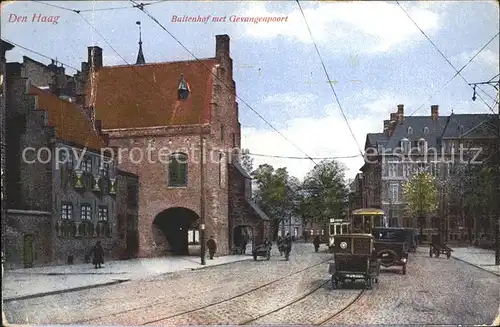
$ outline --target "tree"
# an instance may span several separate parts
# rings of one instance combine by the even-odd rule
[[[270,164],[262,164],[252,173],[257,187],[254,198],[256,202],[271,219],[271,238],[275,239],[281,222],[286,219],[290,219],[295,214],[300,203],[300,198],[298,195],[300,188],[300,181],[296,178],[289,175],[286,168],[279,168],[275,170]]]
[[[249,149],[242,149],[240,156],[240,162],[243,167],[249,173],[251,173],[253,170],[253,159],[250,155],[249,153],[250,153]]]
[[[324,160],[317,165],[307,174],[302,186],[301,199],[298,209],[302,217],[303,221],[311,221],[323,223],[328,223],[331,218],[340,218],[344,213],[348,205],[348,189],[345,183],[345,166],[334,160]]]
[[[406,211],[411,217],[418,218],[419,225],[421,238],[423,234],[423,227],[426,217],[438,208],[437,191],[436,181],[432,175],[425,171],[419,171],[408,181],[403,184],[403,193],[406,204]]]

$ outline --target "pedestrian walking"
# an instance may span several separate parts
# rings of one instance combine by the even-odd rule
[[[248,236],[245,234],[242,239],[242,253],[243,255],[246,254],[246,249],[248,242]]]
[[[207,240],[207,245],[209,252],[209,258],[212,260],[215,254],[216,250],[216,243],[213,236],[212,235],[208,241]]]
[[[283,255],[284,250],[283,249],[283,239],[280,235],[277,240],[277,246],[281,256],[282,255]]]
[[[314,238],[313,242],[315,250],[315,252],[318,252],[319,250],[320,244],[320,242],[321,244],[320,239],[318,235]]]
[[[284,246],[285,260],[287,261],[289,260],[289,256],[292,248],[292,241],[291,237],[289,233],[288,232],[284,240]]]
[[[104,250],[102,246],[100,241],[97,241],[96,245],[95,245],[91,251],[91,254],[93,254],[93,263],[96,269],[99,268],[101,268],[101,265],[104,264]]]

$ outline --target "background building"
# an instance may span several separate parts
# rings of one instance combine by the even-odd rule
[[[409,180],[417,170],[422,169],[429,171],[442,184],[451,179],[456,179],[457,164],[464,164],[460,159],[460,144],[465,144],[471,140],[484,142],[492,139],[494,125],[492,121],[494,115],[480,114],[471,114],[443,116],[439,116],[439,107],[435,105],[431,106],[430,116],[404,116],[404,105],[398,105],[397,112],[391,114],[389,120],[385,120],[383,133],[367,134],[365,146],[365,152],[372,159],[361,168],[363,172],[363,207],[380,207],[386,212],[391,226],[408,227],[417,228],[417,221],[406,214],[402,187],[403,183]],[[442,220],[447,222],[446,232],[448,237],[454,240],[466,240],[464,233],[464,222],[456,219],[457,211],[453,214],[444,209],[445,203],[440,200],[440,208],[428,217],[424,227],[424,233],[428,238],[439,233]],[[442,199],[444,191],[440,188],[438,198]],[[450,220],[454,222],[449,225]]]

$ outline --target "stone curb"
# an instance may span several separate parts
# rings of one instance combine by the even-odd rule
[[[201,266],[194,268],[190,268],[189,270],[193,271],[197,270],[206,269],[214,267],[228,265],[239,262],[253,260],[252,256],[248,258],[235,261],[222,263],[209,265]]]
[[[110,282],[103,283],[84,286],[73,288],[59,290],[53,291],[34,294],[16,297],[4,298],[3,302],[10,302],[30,299],[47,296],[60,294],[69,292],[73,292],[83,290],[113,285],[123,283],[131,280],[129,279],[125,279],[123,280],[117,280]]]
[[[463,262],[480,269],[495,275],[498,276],[500,276],[500,274],[496,272],[489,270],[479,265],[474,264],[459,258],[452,255],[451,257],[459,261]]]
[[[25,300],[47,296],[61,294],[63,293],[72,292],[89,289],[114,285],[133,280],[131,279],[125,279],[123,280],[117,280],[110,282],[103,283],[90,285],[85,286],[54,291],[45,292],[16,297],[4,298],[4,302],[11,302],[16,301]],[[250,256],[248,259],[244,259],[236,261],[228,262],[217,264],[210,265],[193,268],[183,269],[184,271],[189,270],[193,271],[201,269],[205,269],[213,267],[227,265],[238,262],[246,261],[252,259]],[[168,272],[161,275],[167,275],[175,272]]]

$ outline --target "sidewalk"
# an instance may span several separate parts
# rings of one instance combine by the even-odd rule
[[[500,266],[495,266],[495,250],[489,250],[473,247],[453,247],[452,257],[470,264],[482,269],[486,270],[500,276]]]
[[[231,255],[218,257],[211,260],[207,258],[205,267],[200,264],[200,258],[192,256],[170,257],[139,259],[106,262],[101,269],[96,269],[90,264],[84,264],[31,268],[27,269],[5,270],[2,285],[4,301],[11,301],[37,297],[41,296],[85,289],[152,277],[175,272],[198,269],[253,259],[247,255]]]

